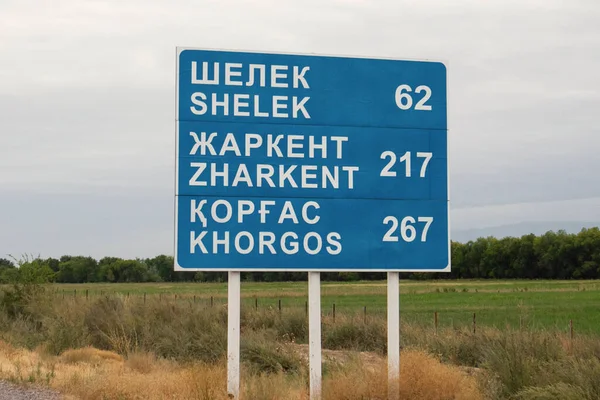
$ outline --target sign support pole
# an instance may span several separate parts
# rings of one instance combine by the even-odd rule
[[[235,400],[239,400],[240,384],[240,298],[241,296],[240,271],[228,271],[228,335],[227,350],[228,354],[227,369],[227,388],[229,397]]]
[[[387,272],[388,281],[387,286],[388,333],[388,400],[399,400],[400,357],[400,310],[399,287],[399,272]]]
[[[322,378],[321,373],[322,364],[321,355],[321,310],[320,287],[320,272],[308,272],[309,318],[309,356],[310,378],[310,400],[321,400],[321,382]]]

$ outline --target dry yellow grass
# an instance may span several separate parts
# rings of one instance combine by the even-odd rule
[[[66,350],[68,351],[63,352],[59,359],[62,363],[69,364],[86,363],[94,365],[99,365],[105,362],[115,361],[118,362],[123,362],[123,357],[113,352],[99,350],[92,347],[85,347],[85,348]]]
[[[414,350],[406,350],[401,353],[400,388],[400,399],[455,400],[476,400],[483,399],[475,378],[466,374],[457,367],[442,364],[430,355]],[[328,380],[324,381],[324,400],[387,400],[387,365],[384,359],[379,358],[370,362],[368,366],[358,363],[334,372]]]
[[[199,364],[185,365],[156,359],[152,354],[132,354],[126,360],[115,353],[89,348],[70,350],[57,357],[52,357],[35,352],[14,348],[0,341],[0,378],[22,382],[29,382],[52,387],[72,399],[93,400],[122,399],[174,399],[217,400],[228,399],[226,391],[226,371],[224,362],[214,365]],[[457,368],[440,364],[435,358],[417,351],[403,351],[401,360],[401,398],[415,400],[423,399],[432,400],[452,399],[476,400],[482,398],[474,378],[466,375]],[[385,359],[371,355],[367,357],[344,357],[343,365],[338,365],[324,381],[324,400],[385,399],[387,390],[387,376]],[[304,377],[281,374],[251,375],[244,373],[242,380],[242,400],[308,400],[307,383]]]

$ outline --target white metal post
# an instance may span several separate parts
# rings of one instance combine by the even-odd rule
[[[321,393],[322,381],[321,370],[322,366],[321,362],[321,310],[320,287],[320,272],[308,272],[309,320],[309,356],[310,378],[310,400],[321,400]]]
[[[388,326],[388,400],[399,400],[400,357],[400,309],[399,286],[399,272],[387,272],[388,280],[387,291],[388,297],[387,306],[388,314],[387,318]]]
[[[240,384],[240,297],[241,293],[240,282],[240,271],[228,271],[228,336],[227,349],[228,353],[227,374],[227,388],[229,397],[235,400],[239,400]]]

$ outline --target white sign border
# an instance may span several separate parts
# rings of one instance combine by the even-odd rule
[[[427,273],[435,272],[446,273],[451,272],[451,248],[452,244],[451,235],[450,208],[450,182],[448,146],[449,132],[448,122],[449,118],[448,107],[449,102],[448,81],[448,60],[434,59],[421,59],[373,56],[359,56],[313,53],[291,52],[211,48],[176,46],[176,55],[175,82],[176,86],[175,103],[175,172],[174,199],[174,271],[181,272],[226,272],[230,271],[251,272],[264,272],[268,271],[279,272],[355,272],[359,273],[370,272]],[[204,268],[200,267],[190,268],[181,267],[178,262],[178,210],[179,156],[179,66],[180,54],[186,50],[210,51],[217,52],[252,53],[257,54],[303,56],[326,57],[360,59],[406,61],[429,62],[437,62],[444,65],[446,72],[446,130],[447,140],[446,144],[447,182],[447,192],[448,264],[444,269],[416,269],[346,268],[318,269],[312,268],[287,268],[283,267],[273,268]]]

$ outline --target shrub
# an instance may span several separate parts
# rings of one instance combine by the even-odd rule
[[[475,378],[465,375],[459,368],[442,364],[432,356],[422,352],[411,350],[401,352],[400,363],[400,372],[399,393],[401,399],[416,399],[439,400],[451,399],[462,400],[478,400],[483,398]],[[360,361],[354,362],[332,372],[328,380],[324,381],[323,398],[334,400],[388,400],[388,384],[387,369],[383,359],[378,359],[368,364]]]
[[[254,333],[242,341],[241,346],[241,359],[247,366],[249,371],[254,374],[269,373],[285,373],[300,374],[305,372],[302,366],[302,360],[298,354],[289,346],[281,343],[275,344],[273,340],[259,334]]]
[[[549,334],[537,333],[508,332],[488,342],[484,349],[484,366],[494,372],[503,386],[503,390],[506,395],[514,394],[525,388],[536,384],[536,375],[540,367],[561,358],[564,354],[561,344],[557,337]]]
[[[324,324],[323,333],[323,347],[330,349],[345,349],[361,351],[374,351],[384,355],[387,349],[387,329],[384,320],[374,321],[365,324],[362,319],[352,318],[338,317],[335,323],[328,323]]]
[[[588,400],[597,399],[597,397],[593,398],[587,396],[585,392],[581,388],[563,383],[558,383],[542,387],[529,387],[521,391],[514,396],[515,399],[522,400],[552,400],[556,399],[565,400]]]

